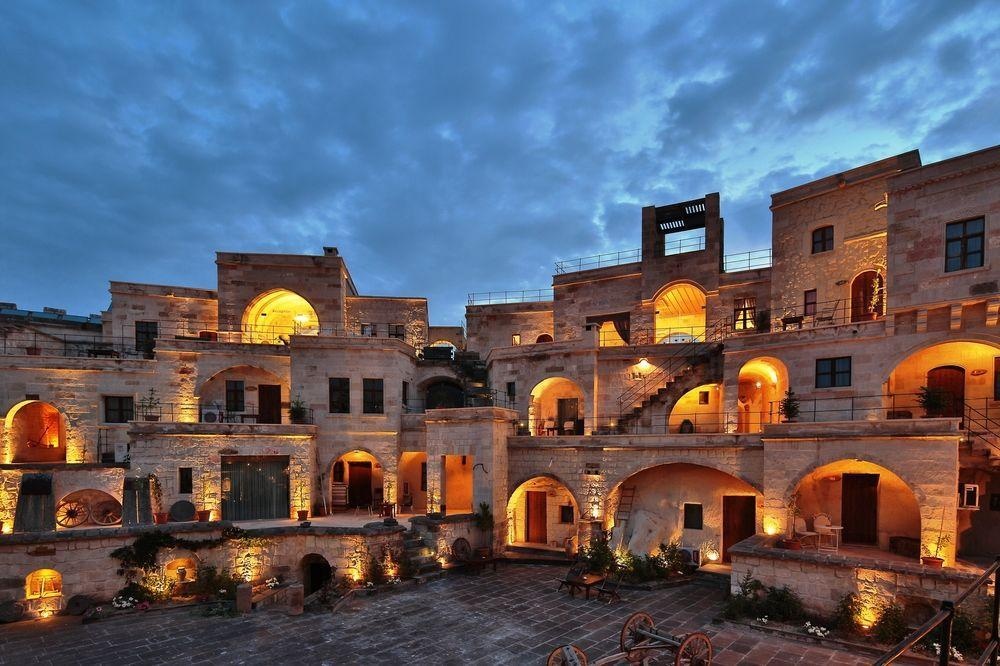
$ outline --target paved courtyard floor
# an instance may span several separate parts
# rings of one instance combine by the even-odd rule
[[[591,661],[617,650],[618,636],[625,618],[639,609],[650,613],[660,629],[675,635],[701,629],[711,636],[719,666],[741,664],[810,665],[871,663],[871,658],[838,653],[806,643],[778,640],[750,630],[734,629],[711,623],[721,607],[723,591],[700,583],[654,592],[627,591],[624,602],[610,605],[556,591],[559,567],[513,565],[476,576],[455,575],[421,586],[356,600],[339,613],[309,613],[292,618],[277,610],[261,611],[241,618],[203,618],[187,610],[142,614],[83,625],[70,618],[56,618],[0,627],[0,663],[5,664],[315,664],[542,664],[553,647],[572,642],[585,650]]]

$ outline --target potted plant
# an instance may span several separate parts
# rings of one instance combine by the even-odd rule
[[[298,521],[303,522],[309,519],[309,513],[308,509],[298,509],[296,513]],[[300,484],[296,489],[296,498],[297,496],[296,506],[303,506],[303,488]]]
[[[787,510],[787,527],[785,537],[778,542],[779,547],[791,550],[802,550],[802,545],[801,540],[795,535],[795,519],[800,513],[798,502],[799,497],[798,493],[794,493],[789,500]]]
[[[203,473],[199,476],[199,481],[201,489],[200,493],[202,507],[207,506],[208,502],[208,481],[207,474]],[[197,510],[197,517],[199,522],[207,522],[211,521],[212,509],[205,509]]]
[[[307,423],[308,408],[305,402],[301,398],[299,394],[291,402],[289,408],[289,414],[292,424],[303,424]]]
[[[923,545],[922,550],[925,554],[921,559],[923,564],[931,568],[935,568],[939,569],[943,567],[944,559],[940,556],[944,547],[951,542],[951,535],[944,533],[944,520],[945,510],[942,508],[939,528],[936,539],[932,542],[931,546]]]
[[[478,510],[474,515],[474,521],[475,525],[483,534],[487,545],[477,549],[479,557],[488,557],[492,548],[492,535],[495,523],[490,504],[486,502],[481,502]]]
[[[947,407],[950,401],[950,395],[939,389],[931,389],[926,386],[921,386],[918,392],[916,400],[925,413],[925,418],[929,418],[941,415]]]
[[[800,412],[800,403],[798,398],[790,387],[786,392],[785,397],[779,401],[779,413],[784,416],[784,422],[789,423],[795,423]]]
[[[153,516],[155,524],[166,524],[169,520],[169,513],[163,512],[162,501],[162,486],[156,474],[148,474],[150,493],[153,506]]]
[[[160,401],[157,395],[155,388],[150,388],[148,394],[139,400],[138,406],[140,414],[142,414],[144,420],[154,422],[159,420],[160,416],[159,408],[160,406]]]

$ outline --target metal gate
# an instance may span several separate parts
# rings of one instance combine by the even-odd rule
[[[222,484],[222,520],[288,519],[290,515],[289,496],[289,456],[261,456],[257,457],[243,456],[227,456],[222,458],[221,468]]]

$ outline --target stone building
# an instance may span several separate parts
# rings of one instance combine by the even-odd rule
[[[0,303],[0,583],[0,598],[35,599],[39,570],[59,574],[59,596],[82,592],[110,595],[115,582],[100,568],[108,550],[160,514],[170,514],[170,529],[196,530],[199,510],[213,535],[224,520],[251,527],[288,526],[270,559],[294,574],[318,557],[349,571],[358,547],[401,547],[403,529],[364,528],[354,515],[395,511],[398,517],[444,516],[447,535],[474,534],[468,516],[484,502],[496,513],[495,548],[572,551],[604,529],[616,548],[652,553],[660,543],[677,539],[694,561],[793,585],[816,609],[829,609],[846,590],[911,602],[946,597],[1000,548],[1000,334],[1000,146],[924,166],[914,150],[773,194],[771,248],[727,255],[720,194],[641,210],[641,249],[557,262],[550,289],[470,294],[465,328],[430,326],[426,299],[361,295],[336,247],[314,256],[219,253],[216,289],[111,282],[111,307],[100,316],[74,317],[56,309],[35,313]],[[780,550],[778,539],[820,527],[822,549]],[[75,542],[102,543],[87,564],[95,574],[69,574]],[[314,518],[310,537],[294,530],[300,511]],[[798,415],[781,408],[790,390],[798,399]],[[921,556],[940,556],[944,569],[922,566]],[[235,567],[243,553],[219,555]]]

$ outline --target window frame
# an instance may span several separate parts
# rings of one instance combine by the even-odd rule
[[[246,402],[245,400],[246,386],[245,380],[235,380],[227,379],[225,382],[225,408],[227,413],[245,412],[246,408]]]
[[[380,378],[363,378],[362,383],[362,413],[368,415],[385,414],[384,388],[384,379]]]
[[[815,364],[815,388],[820,389],[851,387],[852,383],[852,356],[841,356],[837,357],[817,358]],[[846,374],[846,383],[841,382]],[[846,360],[846,370],[842,367]]]
[[[134,396],[128,395],[105,395],[103,398],[103,423],[116,424],[124,424],[129,422],[135,420],[135,401]],[[127,409],[121,405],[109,411],[109,400],[129,401]],[[124,420],[112,420],[108,414],[113,412],[121,412],[121,418]],[[126,419],[126,415],[131,416]]]
[[[388,337],[391,338],[405,340],[406,335],[405,328],[405,324],[388,324]]]
[[[142,354],[150,359],[155,349],[155,344],[159,334],[158,321],[140,320],[136,320],[133,325],[136,351]]]
[[[366,323],[360,323],[360,336],[365,337],[377,337],[377,324],[365,322]]]
[[[825,225],[812,230],[811,237],[811,255],[821,254],[826,252],[833,251],[835,243],[835,234],[834,225]]]
[[[521,333],[512,333],[511,340],[511,346],[521,346]]]
[[[576,522],[575,515],[575,510],[573,504],[563,504],[559,506],[559,524],[573,524]],[[569,518],[567,521],[567,509]]]
[[[818,309],[818,293],[816,289],[804,290],[803,301],[803,316],[816,316]]]
[[[986,237],[986,229],[985,216],[972,218],[946,223],[945,228],[945,260],[944,273],[950,273],[985,267]],[[967,228],[970,223],[979,223],[980,228],[979,232],[969,233]],[[979,249],[970,251],[968,245],[971,239],[978,239]],[[971,266],[968,259],[970,255],[979,254],[979,263]],[[950,230],[957,227],[961,225],[960,235],[954,238],[950,238]],[[958,242],[959,253],[953,257],[950,252],[952,244]],[[950,269],[949,264],[950,259],[959,259],[959,266]]]
[[[734,330],[739,331],[749,331],[756,330],[756,297],[752,296],[740,297],[734,299],[734,317],[733,322]]]
[[[178,467],[178,494],[193,494],[193,467]]]
[[[334,414],[351,414],[351,398],[350,396],[351,382],[349,377],[328,377],[328,405],[329,413]],[[343,400],[343,404],[338,403],[336,410],[334,400],[335,390],[337,396]],[[338,388],[335,389],[335,382],[337,382]],[[342,388],[339,382],[343,382]]]
[[[684,502],[682,510],[683,514],[683,529],[700,530],[704,530],[704,508],[702,503],[696,502]]]

